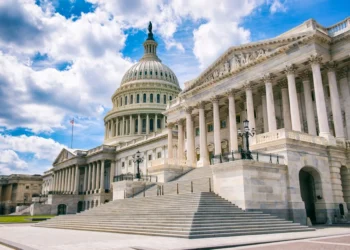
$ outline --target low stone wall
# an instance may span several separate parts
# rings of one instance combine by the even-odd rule
[[[135,181],[125,181],[113,182],[113,200],[115,200],[129,198],[145,189],[149,188],[149,187],[154,185],[157,184],[152,182],[148,182],[133,180]]]
[[[52,206],[51,210],[51,214],[57,214],[57,211],[58,205],[63,204],[67,206],[66,209],[66,214],[73,214],[77,213],[77,209],[78,203],[79,201],[83,201],[83,195],[59,195],[56,194],[52,195],[48,195],[48,197],[47,204]]]
[[[33,203],[30,207],[30,214],[31,216],[38,215],[53,215],[57,213],[57,207],[56,209],[56,213],[53,213],[52,210],[54,210],[54,206],[52,205],[47,204]]]
[[[289,212],[287,190],[287,166],[274,164],[264,163],[253,161],[240,160],[219,164],[212,167],[213,171],[214,191],[222,197],[232,202],[244,210],[251,211],[257,210],[272,214],[285,219],[289,219]]]
[[[163,164],[158,166],[149,167],[148,172],[151,175],[157,176],[158,178],[158,182],[165,183],[170,181],[178,177],[192,169],[194,169],[190,167],[173,165],[166,163]]]

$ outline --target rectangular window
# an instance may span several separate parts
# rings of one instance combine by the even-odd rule
[[[144,92],[143,97],[143,103],[146,103],[147,97],[147,96]]]
[[[161,119],[157,119],[157,129],[160,129],[161,127]]]
[[[122,162],[122,168],[126,167],[125,166],[125,162]]]
[[[208,132],[212,132],[213,130],[213,124],[208,124],[207,127],[208,128]]]
[[[226,120],[221,120],[220,123],[221,130],[222,129],[226,128],[227,124],[226,125]]]
[[[150,155],[152,154],[148,155],[148,160],[151,161],[152,159],[152,155]]]
[[[142,119],[142,132],[146,132],[146,119]]]
[[[160,152],[157,153],[157,158],[161,158],[162,157],[162,153]]]
[[[165,94],[164,97],[164,101],[163,99],[165,105],[167,103],[167,99]]]
[[[140,103],[140,96],[141,95],[137,94],[136,101],[138,103]]]
[[[138,133],[138,119],[136,119],[135,122],[135,133]]]
[[[240,115],[236,115],[236,123],[240,123],[241,122]]]
[[[199,136],[200,135],[200,131],[198,127],[196,128],[195,129],[196,136]]]
[[[132,160],[129,160],[129,166],[132,166]]]
[[[131,95],[130,98],[130,104],[133,104],[133,95]]]

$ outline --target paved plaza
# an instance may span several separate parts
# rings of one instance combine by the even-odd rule
[[[97,249],[101,250],[114,249],[146,249],[161,250],[170,249],[174,250],[185,249],[217,249],[225,247],[225,249],[257,249],[261,250],[270,249],[326,249],[337,249],[341,250],[346,249],[350,249],[350,227],[341,226],[323,227],[317,227],[317,230],[312,232],[290,233],[263,235],[198,239],[185,239],[136,235],[120,234],[97,232],[54,229],[33,227],[29,224],[13,225],[6,225],[2,224],[0,227],[0,242],[20,249],[29,250],[34,249],[57,250],[61,249],[68,250],[72,249],[76,250]],[[8,249],[0,244],[0,250]],[[263,245],[256,245],[260,243],[266,243]]]

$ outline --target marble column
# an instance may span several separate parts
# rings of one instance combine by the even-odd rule
[[[193,167],[195,162],[194,154],[195,150],[195,148],[193,132],[192,112],[193,108],[191,107],[187,107],[185,108],[186,116],[186,139],[187,159],[187,165]]]
[[[209,157],[207,146],[207,131],[206,127],[205,108],[205,104],[204,102],[200,102],[199,104],[198,102],[199,116],[199,124],[200,140],[199,144],[200,148],[200,158],[199,165],[200,167],[205,166],[210,166]]]
[[[91,188],[92,192],[95,192],[96,180],[96,173],[95,175],[96,171],[95,172],[96,168],[96,162],[93,162],[92,165],[92,175],[91,184]]]
[[[260,96],[261,94],[262,104],[262,113],[263,117],[264,133],[265,133],[269,131],[268,126],[268,120],[267,109],[266,96],[266,92],[264,87],[261,87],[259,90]]]
[[[147,114],[146,119],[146,134],[149,134],[150,130],[150,123],[149,114]]]
[[[292,126],[292,130],[296,131],[301,132],[300,112],[299,108],[297,92],[296,88],[295,77],[296,66],[294,65],[287,65],[285,68],[285,72],[287,76],[290,106],[291,120]]]
[[[116,121],[115,127],[117,128],[115,128],[116,132],[116,136],[120,135],[119,134],[119,119],[117,116]]]
[[[246,82],[244,86],[245,88],[246,99],[247,115],[247,119],[249,122],[249,129],[251,130],[256,128],[254,111],[253,96],[252,91],[252,87],[251,89],[252,83],[250,82]],[[254,144],[255,142],[255,137],[250,137],[249,140],[250,144]]]
[[[292,130],[292,126],[291,119],[289,98],[288,87],[288,83],[287,79],[284,79],[279,82],[280,89],[281,87],[282,106],[283,117],[284,125],[284,129],[288,131]]]
[[[87,191],[90,192],[91,190],[91,177],[92,163],[89,163],[88,166],[88,178],[87,187]]]
[[[100,181],[100,193],[104,193],[105,192],[104,183],[104,177],[105,167],[105,163],[103,159],[101,162],[101,166]]]
[[[67,188],[67,192],[70,193],[72,192],[71,188],[72,174],[72,169],[70,166],[67,170],[68,176],[67,180],[68,178]]]
[[[268,122],[268,126],[269,132],[277,130],[277,125],[276,121],[275,108],[273,91],[272,82],[274,78],[274,75],[270,74],[265,74],[262,80],[265,84],[266,94],[267,117]]]
[[[231,152],[239,151],[238,150],[237,128],[236,119],[236,110],[235,103],[234,92],[233,91],[229,91],[228,94],[228,98],[229,104],[228,102],[229,114],[229,122],[230,144],[230,148]]]
[[[343,67],[338,73],[338,74],[340,89],[341,94],[344,107],[345,115],[347,139],[350,139],[350,94],[348,80],[348,76],[347,78],[348,73],[348,69],[347,67]]]
[[[319,126],[319,132],[320,130],[319,136],[329,138],[330,134],[326,105],[323,86],[321,73],[320,66],[322,59],[322,57],[318,55],[314,55],[309,58],[309,61],[311,65],[314,85],[314,91],[315,95],[316,107],[317,114]]]
[[[88,175],[88,166],[86,166],[88,165],[84,166],[84,179],[83,188],[83,192],[86,192],[87,190]]]
[[[99,183],[100,179],[100,162],[98,162],[100,161],[96,162],[96,175],[95,182],[95,186],[96,194],[100,189]]]
[[[179,119],[177,123],[178,129],[178,152],[177,156],[179,161],[183,160],[184,158],[184,153],[183,155],[184,149],[184,134],[183,119]]]
[[[125,121],[125,116],[122,116],[122,129],[121,134],[122,136],[126,135],[125,130],[126,126]]]
[[[111,136],[109,137],[114,137],[115,136],[114,133],[115,126],[113,117],[111,120]]]
[[[317,135],[315,119],[314,109],[313,105],[311,88],[310,81],[310,74],[308,71],[304,71],[301,75],[300,73],[300,78],[302,79],[305,105],[306,116],[307,120],[308,134],[316,136]]]
[[[117,161],[111,161],[110,174],[110,190],[113,190],[113,183],[115,174],[116,162]]]
[[[168,159],[173,159],[173,131],[172,129],[174,125],[173,123],[169,123],[167,124],[168,130]]]
[[[138,134],[141,135],[142,133],[142,123],[141,116],[142,115],[138,114]]]
[[[78,165],[75,165],[75,174],[74,189],[74,194],[78,194],[79,192],[79,178],[80,174],[79,167]]]
[[[134,127],[134,120],[132,115],[130,115],[130,135],[134,135],[135,128]]]
[[[222,153],[221,144],[220,124],[220,117],[219,102],[219,98],[218,96],[214,96],[211,100],[213,107],[213,117],[214,137],[214,154],[216,157],[220,157]],[[214,159],[216,163],[220,163],[220,158],[216,158]]]
[[[158,129],[157,125],[159,124],[157,122],[158,116],[159,115],[155,114],[154,127],[154,131],[157,131]]]
[[[105,130],[104,139],[107,139],[107,123],[105,123]]]
[[[327,71],[331,102],[331,107],[333,116],[333,120],[336,138],[345,139],[344,129],[343,125],[342,112],[341,108],[337,82],[336,78],[336,74],[335,72],[337,65],[335,62],[329,62],[327,65],[328,73]]]
[[[61,170],[63,171],[63,184],[62,191],[65,192],[67,191],[67,169],[66,169]]]

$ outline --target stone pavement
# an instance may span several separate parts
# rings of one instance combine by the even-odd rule
[[[136,235],[120,234],[97,232],[68,230],[32,227],[28,224],[12,225],[0,224],[0,241],[25,250],[39,249],[52,250],[66,250],[107,249],[136,249],[163,250],[167,249],[171,250],[188,249],[213,249],[223,247],[248,245],[249,244],[280,242],[276,245],[266,246],[261,247],[257,245],[243,248],[264,250],[267,249],[322,249],[350,249],[350,226],[317,227],[317,230],[312,232],[290,233],[261,235],[243,236],[215,238],[201,239],[184,239],[165,237],[160,237]],[[319,237],[327,237],[327,239],[311,239],[296,242],[295,240]],[[342,237],[332,239],[328,236],[336,236],[342,235]],[[281,243],[286,240],[294,240],[293,242]],[[330,248],[324,248],[324,246],[330,246]],[[305,248],[300,245],[304,244]]]

